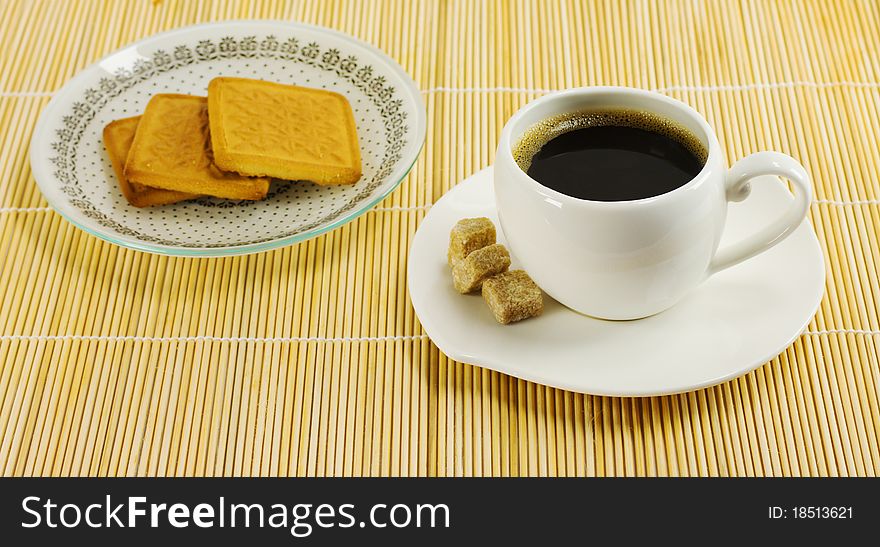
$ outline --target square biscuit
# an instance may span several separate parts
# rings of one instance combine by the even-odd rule
[[[103,130],[103,140],[121,191],[128,202],[132,205],[138,207],[145,207],[171,204],[199,197],[198,195],[175,191],[148,187],[138,183],[129,181],[124,174],[125,163],[140,120],[140,116],[111,121]]]
[[[450,267],[454,267],[457,262],[465,258],[473,251],[496,243],[496,230],[494,224],[487,217],[478,217],[476,218],[466,218],[458,221],[450,232],[450,241],[447,254],[447,259]]]
[[[512,270],[500,274],[483,281],[482,295],[497,321],[502,324],[507,324],[540,315],[543,311],[543,296],[541,290],[528,275],[524,270]]]
[[[463,295],[480,289],[486,279],[507,270],[511,263],[509,252],[502,244],[494,244],[473,251],[466,257],[455,264],[452,270],[453,281],[455,289]]]
[[[131,181],[152,187],[237,200],[258,200],[265,197],[269,188],[270,179],[245,177],[235,173],[224,173],[214,164],[211,153],[207,101],[204,97],[170,94],[156,94],[149,102],[140,120],[125,166],[124,174]]]
[[[208,107],[215,162],[222,169],[252,176],[267,176],[290,180],[305,180],[324,185],[352,184],[362,175],[360,150],[353,112],[345,97],[335,92],[250,79],[220,77],[212,80],[208,87]]]

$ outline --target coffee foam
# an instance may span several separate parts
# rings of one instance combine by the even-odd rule
[[[515,161],[524,172],[529,170],[532,159],[547,142],[560,135],[574,130],[591,127],[612,126],[632,127],[660,134],[676,141],[685,147],[704,164],[708,156],[707,149],[700,140],[680,124],[662,116],[646,111],[631,109],[598,109],[579,111],[561,114],[542,120],[526,130],[512,151]]]

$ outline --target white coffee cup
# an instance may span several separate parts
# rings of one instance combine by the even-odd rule
[[[549,295],[571,309],[594,317],[619,320],[647,317],[671,307],[689,291],[710,276],[769,249],[791,234],[802,223],[812,199],[810,178],[799,161],[779,152],[758,152],[740,160],[728,170],[717,137],[704,118],[688,105],[658,93],[623,87],[588,87],[556,92],[532,101],[511,117],[501,134],[494,167],[494,188],[501,225],[511,249],[529,275]],[[628,201],[602,202],[575,198],[550,189],[528,176],[514,160],[513,150],[526,130],[541,121],[559,114],[605,108],[645,110],[680,124],[702,142],[709,154],[702,170],[689,183],[658,196]],[[749,195],[751,178],[769,174],[783,176],[792,182],[796,190],[791,205],[752,236],[718,250],[726,219],[728,201],[741,201]]]

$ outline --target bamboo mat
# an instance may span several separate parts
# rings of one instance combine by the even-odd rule
[[[880,470],[880,312],[880,7],[875,1],[420,1],[75,1],[0,2],[0,386],[0,472],[7,475],[874,475]],[[751,374],[713,388],[676,396],[639,399],[592,397],[548,388],[449,360],[427,339],[408,300],[405,277],[407,253],[414,232],[432,202],[463,178],[490,163],[505,118],[529,100],[555,88],[613,83],[660,90],[693,105],[715,126],[730,162],[759,149],[777,149],[801,159],[814,177],[816,199],[809,212],[827,260],[826,296],[808,330],[780,356]],[[280,250],[251,256],[219,259],[167,258],[118,248],[75,229],[47,207],[31,176],[26,152],[37,117],[51,95],[79,70],[128,42],[174,27],[230,18],[274,18],[331,26],[379,46],[400,62],[423,90],[429,124],[426,146],[412,173],[380,207],[326,236]]]

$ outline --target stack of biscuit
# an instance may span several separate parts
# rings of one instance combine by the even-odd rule
[[[304,180],[323,185],[352,184],[361,177],[361,161],[354,117],[349,103],[342,95],[328,91],[248,79],[223,77],[212,80],[208,87],[208,97],[173,94],[158,94],[152,97],[142,115],[113,121],[104,128],[103,138],[122,193],[132,206],[143,207],[169,204],[202,196],[239,200],[260,200],[267,196],[271,179]]]

